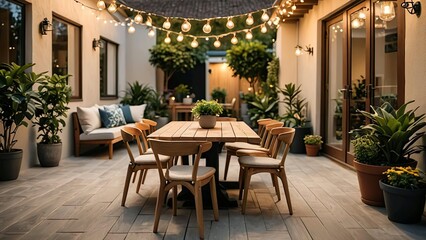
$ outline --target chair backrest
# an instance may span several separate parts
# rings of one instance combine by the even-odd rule
[[[264,129],[263,135],[261,139],[260,146],[265,148],[269,148],[270,145],[272,140],[270,133],[273,128],[281,127],[285,124],[282,122],[276,121],[272,122],[265,126],[265,131]]]
[[[264,132],[265,126],[270,123],[275,122],[279,122],[276,120],[267,118],[265,119],[261,119],[257,121],[258,125],[258,134],[261,138]]]
[[[282,158],[279,165],[283,167],[286,159],[286,157],[290,149],[290,147],[293,141],[295,133],[295,129],[293,128],[287,128],[286,126],[286,131],[283,132],[278,135],[277,140],[275,144],[272,157],[277,158],[279,150],[283,147],[281,146],[284,145],[285,146],[283,152]]]
[[[193,164],[192,181],[195,181],[197,175],[199,162],[201,157],[201,154],[209,150],[212,146],[212,142],[200,141],[169,141],[163,140],[151,139],[149,140],[156,159],[157,165],[159,171],[160,177],[163,181],[165,179],[163,169],[158,155],[170,156],[170,160],[167,166],[167,170],[171,167],[173,163],[177,162],[179,157],[184,156],[195,155],[195,160]]]
[[[234,109],[236,105],[236,100],[238,100],[234,97],[233,99],[232,97],[231,104],[231,109],[234,110],[236,109]]]
[[[135,163],[135,159],[133,155],[133,153],[130,147],[129,142],[130,142],[136,139],[137,144],[140,156],[141,155],[145,152],[144,151],[141,144],[140,139],[143,134],[142,131],[135,127],[128,126],[124,126],[121,130],[121,133],[124,144],[125,142],[126,147],[131,163],[133,164]]]
[[[135,127],[142,131],[142,136],[140,137],[141,143],[143,147],[145,153],[148,150],[149,146],[147,138],[147,133],[149,133],[151,126],[147,124],[141,121],[142,122],[137,122],[135,123]]]
[[[142,119],[142,122],[148,124],[150,127],[150,129],[148,133],[150,134],[155,131],[156,131],[157,124],[158,123],[154,121],[149,119]]]
[[[237,118],[229,117],[218,117],[217,116],[216,121],[237,121]]]

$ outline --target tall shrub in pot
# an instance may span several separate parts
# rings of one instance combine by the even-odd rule
[[[1,124],[0,141],[0,180],[13,180],[18,178],[21,164],[23,151],[14,147],[17,142],[16,135],[21,126],[28,126],[27,120],[31,120],[40,104],[39,95],[33,89],[34,84],[40,82],[44,77],[43,73],[39,74],[32,72],[25,72],[35,64],[26,64],[22,66],[13,63],[11,64],[4,64],[0,72],[0,120]]]
[[[35,113],[35,119],[33,123],[38,126],[38,130],[39,134],[37,138],[42,140],[37,145],[37,153],[41,166],[48,167],[58,166],[59,162],[61,158],[62,142],[59,134],[66,125],[64,118],[67,117],[67,112],[69,109],[68,104],[71,98],[71,88],[67,83],[68,76],[63,76],[55,74],[52,76],[46,76],[46,79],[39,84],[38,89],[41,101],[41,108],[37,109]]]
[[[416,142],[425,135],[424,128],[426,125],[425,118],[425,114],[416,115],[417,108],[408,110],[407,106],[415,101],[411,101],[401,106],[399,109],[395,109],[387,102],[378,108],[373,108],[373,112],[359,111],[363,116],[369,119],[371,123],[353,132],[360,133],[361,140],[358,138],[353,141],[355,158],[354,166],[357,171],[358,179],[360,186],[362,201],[369,205],[380,206],[384,206],[383,195],[379,187],[379,181],[382,177],[382,173],[393,166],[410,166],[414,168],[417,164],[416,160],[410,159],[410,155],[420,153],[426,149],[424,145],[416,145]],[[364,149],[371,148],[368,155]]]

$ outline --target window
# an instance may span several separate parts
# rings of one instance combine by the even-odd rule
[[[118,44],[112,42],[101,37],[100,58],[100,97],[104,99],[107,98],[117,98],[118,93],[117,90],[117,79],[118,73],[117,68],[118,48]]]
[[[72,100],[82,100],[82,89],[81,66],[81,27],[64,20],[58,17],[53,17],[52,26],[53,24],[52,41],[52,72],[61,75],[71,75],[68,79],[68,83],[71,87],[72,91]]]
[[[25,45],[25,37],[24,33],[25,31],[24,10],[24,5],[13,1],[7,0],[0,0],[0,63],[10,63],[14,62],[20,65],[25,64],[25,57],[24,53]]]

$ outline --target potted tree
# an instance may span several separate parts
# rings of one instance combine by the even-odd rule
[[[189,86],[184,84],[180,84],[174,88],[174,94],[176,102],[182,102],[184,98],[190,94]]]
[[[425,132],[421,130],[426,126],[425,117],[425,113],[418,116],[415,113],[417,109],[407,110],[407,105],[415,101],[411,101],[401,106],[397,111],[392,107],[390,103],[386,102],[381,106],[373,109],[372,113],[364,111],[360,111],[366,118],[370,119],[371,123],[353,132],[359,136],[353,141],[355,159],[354,164],[357,174],[360,187],[362,201],[368,205],[379,206],[384,206],[384,201],[382,192],[379,186],[379,181],[382,177],[382,173],[393,166],[407,166],[416,167],[417,162],[409,157],[413,154],[419,153],[425,150],[425,146],[419,145],[415,145],[416,141],[424,136]]]
[[[33,86],[44,78],[44,73],[38,74],[31,72],[24,72],[35,64],[28,64],[21,66],[13,63],[11,64],[5,64],[0,71],[0,119],[2,130],[0,133],[0,180],[13,180],[18,178],[23,155],[22,149],[15,149],[14,147],[17,142],[16,136],[18,129],[22,126],[28,127],[28,123],[24,120],[31,120],[40,104],[39,95],[33,90]]]
[[[37,109],[35,113],[35,119],[33,123],[38,126],[38,134],[37,139],[41,138],[41,141],[37,145],[37,153],[40,164],[44,167],[51,167],[58,166],[61,158],[62,146],[62,142],[59,134],[66,125],[64,118],[67,117],[67,112],[69,109],[68,104],[71,98],[71,87],[67,83],[68,76],[63,76],[55,74],[52,77],[46,76],[45,80],[40,82],[38,89],[41,101],[41,108]]]
[[[304,138],[305,148],[306,146],[306,152],[308,156],[317,156],[319,152],[321,144],[323,143],[322,138],[321,136],[317,135],[306,135]]]
[[[199,121],[200,127],[208,129],[210,128],[214,128],[216,123],[216,117],[220,115],[223,111],[222,107],[217,101],[213,100],[209,101],[203,100],[199,101],[197,101],[195,106],[193,107],[191,112],[193,113],[194,117],[199,119]]]
[[[220,88],[216,88],[212,90],[211,94],[212,100],[215,100],[220,103],[225,103],[225,101],[227,93],[225,89]]]
[[[297,86],[293,83],[287,84],[280,90],[284,96],[284,102],[286,111],[282,118],[284,120],[285,126],[295,128],[295,135],[290,150],[291,153],[305,153],[306,151],[304,140],[304,136],[312,134],[312,126],[307,126],[307,122],[305,114],[307,104],[305,98],[301,98],[300,95],[301,91],[300,86]]]
[[[389,220],[401,223],[416,223],[421,221],[423,210],[424,212],[426,188],[426,179],[423,172],[422,172],[417,169],[413,169],[410,167],[393,167],[383,173],[386,177],[380,181],[380,187],[383,191],[386,208]]]

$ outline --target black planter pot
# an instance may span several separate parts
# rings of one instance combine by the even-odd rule
[[[306,153],[305,145],[304,141],[304,137],[307,135],[311,135],[312,133],[312,127],[295,127],[295,133],[292,145],[291,144],[290,151],[292,153]]]
[[[37,143],[37,153],[40,164],[43,167],[54,167],[58,166],[61,158],[62,144],[62,143],[49,144],[45,144]]]
[[[0,181],[3,181],[14,180],[18,178],[20,170],[23,154],[23,153],[22,149],[13,149],[12,152],[5,152],[0,153]]]
[[[411,189],[405,189],[394,187],[385,183],[381,180],[379,183],[380,187],[383,191],[387,214],[388,214],[388,219],[395,222],[408,224],[413,223],[417,223],[421,221],[422,216],[424,209],[425,204],[425,200],[426,188],[410,190]]]

